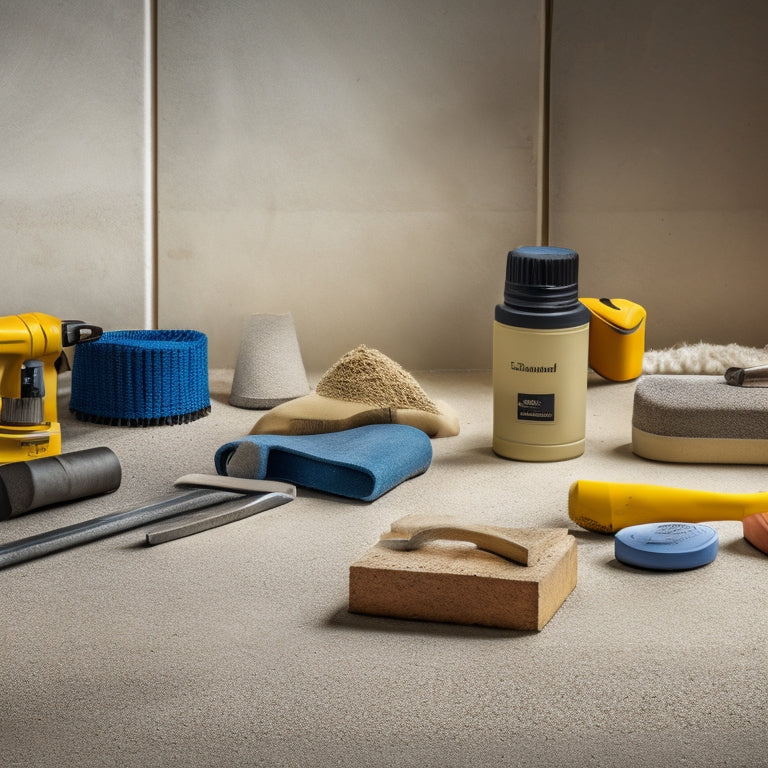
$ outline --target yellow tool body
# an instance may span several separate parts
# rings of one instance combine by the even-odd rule
[[[65,346],[99,337],[102,329],[76,321],[62,321],[52,316],[36,312],[0,317],[0,437],[0,464],[61,454],[61,429],[57,417],[57,363]]]
[[[580,298],[581,303],[587,307],[591,314],[589,334],[589,364],[592,369],[605,378],[615,381],[627,381],[641,376],[645,344],[646,310],[638,304],[627,299],[589,298]]]
[[[585,529],[608,534],[613,533],[625,527],[647,523],[666,522],[701,522],[730,520],[739,521],[750,515],[768,510],[768,493],[763,492],[746,494],[715,492],[642,484],[579,480],[572,484],[569,491],[569,518]]]

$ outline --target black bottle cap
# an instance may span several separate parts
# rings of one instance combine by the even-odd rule
[[[561,328],[583,324],[589,321],[589,310],[578,301],[578,276],[579,256],[577,252],[566,248],[547,246],[524,246],[508,252],[504,298],[504,304],[497,307],[496,319],[506,324],[537,328]]]

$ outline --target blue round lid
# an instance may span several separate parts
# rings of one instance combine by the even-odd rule
[[[615,558],[621,562],[632,566],[656,570],[684,570],[696,568],[708,564],[715,559],[718,549],[718,534],[712,527],[700,524],[674,522],[645,524],[627,527],[620,530],[615,534]]]

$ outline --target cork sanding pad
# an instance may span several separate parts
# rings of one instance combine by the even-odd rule
[[[349,568],[349,610],[354,613],[521,630],[541,630],[577,585],[577,555],[575,538],[564,528],[548,529],[492,527],[537,554],[530,565],[522,565],[465,542],[451,541],[431,541],[412,551],[396,551],[377,543]],[[414,515],[397,519],[391,526],[392,532],[410,535],[426,527],[469,524],[474,522],[458,516]]]
[[[660,461],[684,463],[768,464],[768,388],[731,386],[719,375],[651,375],[640,378],[635,390],[632,419],[632,451],[643,458]]]

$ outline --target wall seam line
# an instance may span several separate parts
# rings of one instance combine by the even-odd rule
[[[158,191],[157,145],[158,141],[157,96],[158,75],[157,70],[157,56],[158,52],[157,35],[158,0],[145,0],[144,9],[144,182],[144,326],[152,330],[158,327],[159,306],[158,295]]]
[[[541,0],[541,27],[539,81],[539,105],[537,183],[537,245],[549,245],[550,203],[550,139],[551,119],[550,110],[551,88],[551,56],[552,22],[554,0]]]

